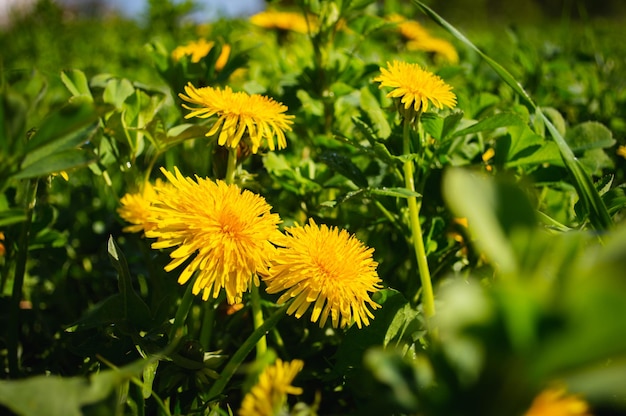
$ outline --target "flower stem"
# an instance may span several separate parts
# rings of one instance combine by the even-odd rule
[[[188,314],[193,304],[194,297],[193,290],[193,281],[188,283],[188,284],[185,292],[176,313],[173,324],[169,332],[169,342],[172,343],[174,339],[179,339],[182,335],[182,328],[186,320]]]
[[[251,304],[253,316],[253,321],[255,330],[262,326],[264,321],[259,290],[259,287],[253,283],[251,289]],[[262,357],[266,353],[267,349],[267,342],[266,337],[264,334],[259,340],[256,345],[257,357]]]
[[[430,274],[423,239],[423,235],[419,218],[419,213],[421,206],[421,200],[419,204],[416,197],[412,196],[407,199],[408,203],[410,224],[412,235],[411,237],[415,251],[422,288],[421,294],[424,314],[427,319],[435,315],[435,311],[434,298]],[[404,163],[404,171],[405,187],[410,191],[415,192],[415,181],[414,177],[415,169],[413,160],[409,158]],[[408,156],[411,152],[410,145],[411,122],[405,118],[403,126],[403,153]],[[419,117],[416,123],[420,124]]]
[[[228,147],[228,154],[227,169],[226,174],[224,180],[227,184],[232,184],[234,183],[237,161],[237,148]]]
[[[224,389],[243,361],[255,346],[260,339],[271,329],[272,329],[284,315],[290,303],[287,303],[278,309],[270,316],[257,328],[253,332],[232,356],[224,368],[219,377],[215,382],[209,391],[208,398],[214,398],[221,394]]]
[[[20,333],[20,303],[22,299],[24,278],[25,278],[30,231],[36,199],[38,180],[34,179],[26,181],[24,185],[25,193],[25,209],[26,219],[22,224],[18,244],[18,251],[14,276],[10,309],[10,313],[7,330],[7,342],[9,374],[11,378],[16,378],[19,374],[20,369],[18,352]]]

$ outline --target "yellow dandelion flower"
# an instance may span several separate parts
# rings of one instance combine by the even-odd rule
[[[155,224],[149,220],[151,203],[156,199],[157,195],[154,187],[151,183],[146,182],[141,191],[134,193],[126,193],[120,200],[121,205],[117,210],[120,217],[132,225],[127,226],[123,228],[123,232],[137,232],[150,230],[154,228]],[[157,181],[157,186],[161,186],[162,182],[159,178]]]
[[[431,38],[431,36],[427,30],[419,23],[415,21],[410,21],[406,20],[408,21],[403,21],[398,24],[398,31],[405,39],[410,40],[419,40],[424,39]]]
[[[452,91],[452,87],[447,84],[439,77],[423,69],[418,65],[404,62],[395,61],[387,64],[387,68],[381,68],[381,75],[375,78],[373,82],[380,82],[379,88],[390,87],[394,89],[386,95],[396,101],[400,112],[403,117],[413,120],[417,114],[426,111],[430,103],[440,109],[446,107],[453,108],[456,104],[456,96]]]
[[[299,395],[303,392],[301,388],[290,385],[305,364],[300,360],[295,360],[287,362],[277,359],[275,363],[267,367],[260,376],[258,382],[244,398],[239,413],[240,416],[273,416],[279,414],[283,414],[283,409],[285,405],[288,394],[295,395]]]
[[[6,252],[6,249],[3,243],[1,242],[5,240],[5,237],[4,232],[0,232],[0,257],[1,257],[5,256]]]
[[[559,388],[550,388],[543,391],[534,399],[529,410],[525,414],[525,416],[591,416],[588,404],[576,395],[567,395],[565,388],[557,387]]]
[[[617,150],[616,153],[617,155],[622,157],[626,159],[626,146],[622,145],[620,145]]]
[[[222,47],[220,54],[216,61],[215,66],[216,71],[221,71],[225,66],[229,59],[231,50],[231,46],[225,43]]]
[[[309,27],[311,32],[315,32],[317,25],[313,18],[309,15],[308,19],[300,13],[280,11],[263,11],[250,17],[250,22],[254,25],[268,29],[275,29],[287,31],[291,31],[305,34],[309,32]]]
[[[323,328],[330,314],[333,327],[345,327],[354,321],[360,329],[364,325],[369,325],[369,319],[374,317],[367,304],[373,309],[380,308],[378,304],[371,300],[369,293],[374,292],[381,288],[381,282],[376,271],[377,264],[372,258],[373,249],[365,247],[359,240],[346,231],[324,225],[319,226],[311,219],[308,225],[289,227],[267,276],[263,277],[267,287],[267,292],[271,294],[285,291],[278,300],[279,304],[295,298],[287,310],[287,314],[294,314],[299,319],[313,303],[311,322],[319,321],[319,325]]]
[[[215,42],[210,42],[204,39],[198,39],[200,40],[190,42],[183,46],[180,46],[174,49],[171,54],[173,60],[177,61],[181,60],[184,56],[190,56],[193,63],[197,63],[208,54],[213,47]]]
[[[158,198],[150,206],[151,219],[157,227],[146,231],[146,237],[158,239],[151,246],[155,249],[178,247],[169,254],[172,260],[164,269],[169,272],[188,261],[178,279],[179,284],[185,284],[196,271],[198,273],[191,292],[197,295],[202,291],[203,300],[217,297],[224,287],[229,305],[241,302],[243,293],[249,289],[252,282],[259,286],[257,273],[266,271],[277,250],[272,243],[282,237],[277,227],[280,221],[279,215],[270,213],[271,206],[261,196],[219,180],[215,182],[209,179],[184,177],[176,167],[173,174],[161,168],[170,185],[157,187]]]
[[[218,145],[237,148],[242,138],[249,139],[252,152],[256,154],[263,140],[266,142],[270,150],[281,149],[286,147],[285,131],[290,131],[294,116],[285,114],[287,107],[271,98],[256,94],[250,95],[244,92],[234,92],[228,86],[223,89],[209,87],[197,88],[190,83],[185,88],[186,95],[180,93],[179,97],[183,100],[198,106],[194,108],[183,103],[183,107],[192,111],[184,117],[187,118],[195,117],[208,118],[217,114],[218,118],[206,136],[211,136],[219,132]],[[273,141],[276,137],[276,145]]]

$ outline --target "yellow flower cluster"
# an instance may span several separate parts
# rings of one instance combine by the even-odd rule
[[[324,326],[330,316],[333,327],[344,327],[354,322],[359,328],[368,324],[373,315],[368,308],[375,309],[379,307],[369,296],[381,288],[381,281],[376,272],[377,263],[372,259],[373,250],[366,247],[357,239],[346,231],[317,225],[313,220],[303,227],[290,227],[286,235],[278,230],[279,216],[270,212],[271,207],[261,196],[222,181],[184,177],[176,167],[173,173],[161,169],[168,181],[154,186],[146,184],[141,192],[124,196],[121,200],[120,216],[132,224],[124,229],[131,232],[144,231],[147,237],[157,239],[151,246],[155,249],[173,248],[171,262],[164,268],[168,272],[185,265],[177,280],[181,284],[186,283],[196,274],[192,290],[194,294],[202,294],[202,299],[216,298],[224,288],[229,305],[241,302],[243,293],[249,290],[252,284],[260,286],[260,275],[267,285],[268,293],[284,292],[278,302],[295,299],[286,312],[300,318],[312,304],[311,321]]]
[[[534,399],[529,410],[523,416],[591,416],[588,404],[582,399],[575,395],[568,395],[565,388],[561,387],[550,388],[543,391]]]
[[[388,20],[398,23],[398,30],[402,37],[407,40],[406,46],[409,51],[422,51],[432,53],[450,63],[455,64],[459,62],[459,58],[455,48],[451,43],[446,40],[432,36],[423,26],[416,21],[408,20],[399,15],[395,14],[388,17]]]

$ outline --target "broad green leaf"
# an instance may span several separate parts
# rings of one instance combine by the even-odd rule
[[[432,137],[437,140],[441,139],[443,133],[444,119],[437,114],[433,113],[423,113],[420,119],[425,132]]]
[[[319,156],[319,160],[336,172],[349,179],[356,185],[362,188],[364,188],[368,186],[367,178],[356,165],[352,162],[348,156],[334,151],[326,150]]]
[[[405,188],[399,187],[384,187],[382,188],[369,188],[369,193],[371,194],[401,198],[407,198],[414,197],[421,198],[422,195],[414,191],[411,191]]]
[[[107,83],[103,93],[103,98],[104,102],[114,105],[116,109],[122,109],[123,104],[129,96],[133,94],[135,90],[132,84],[129,80],[125,79],[110,79]]]
[[[518,81],[502,66],[483,52],[452,25],[419,0],[413,0],[414,4],[427,15],[486,61],[502,80],[508,84],[520,97],[534,109],[537,115],[541,118],[551,134],[558,147],[566,167],[574,179],[574,183],[587,213],[594,228],[601,230],[608,229],[613,225],[613,221],[591,180],[559,131],[534,102]]]
[[[445,117],[441,132],[440,139],[445,139],[452,134],[462,119],[464,115],[464,111],[456,111]]]
[[[546,142],[544,138],[535,133],[531,128],[526,125],[520,125],[516,126],[512,126],[507,129],[509,133],[507,137],[510,139],[507,155],[507,159],[511,161],[516,159],[518,157],[525,157],[530,156],[529,152],[533,152]],[[498,148],[501,148],[501,144],[498,142]],[[498,140],[506,141],[506,138]]]
[[[565,138],[572,151],[579,152],[592,149],[607,148],[612,146],[616,143],[612,136],[612,132],[605,126],[599,122],[589,121],[577,125],[567,130]]]
[[[98,124],[94,122],[94,124],[86,128],[74,131],[66,135],[44,145],[28,153],[23,160],[22,164],[22,168],[25,168],[46,158],[54,154],[60,153],[77,147],[92,139],[93,136],[98,128]]]
[[[90,152],[80,149],[71,149],[56,153],[42,158],[25,167],[12,177],[18,179],[34,178],[44,176],[79,167],[89,165],[97,160],[97,156]]]
[[[28,416],[53,415],[57,416],[82,416],[85,407],[101,402],[110,397],[115,390],[142,372],[144,367],[157,358],[152,358],[148,360],[140,360],[121,368],[103,371],[93,374],[89,378],[79,377],[38,376],[12,381],[0,380],[0,404],[19,415]],[[109,414],[116,414],[116,408],[109,408]]]
[[[566,134],[566,123],[562,115],[559,111],[554,108],[550,107],[542,107],[541,109],[552,122],[559,133],[563,136]]]
[[[443,193],[446,203],[455,215],[467,219],[470,231],[476,242],[493,262],[497,265],[504,275],[515,272],[518,268],[516,254],[510,239],[513,232],[519,228],[528,229],[536,226],[537,222],[533,208],[523,191],[513,184],[506,181],[500,181],[483,175],[479,173],[462,169],[450,169],[444,174]]]
[[[473,125],[458,131],[453,134],[453,138],[464,135],[487,131],[491,131],[503,127],[524,125],[523,119],[518,115],[514,113],[502,112],[504,113],[497,113],[491,116],[485,118]]]
[[[93,97],[90,90],[85,74],[81,71],[76,69],[64,71],[61,74],[61,79],[64,84],[68,89],[74,97],[82,96],[89,97],[89,101],[93,101]]]
[[[0,227],[2,227],[13,224],[21,222],[27,219],[23,209],[12,208],[14,209],[5,209],[0,211]]]
[[[545,164],[555,166],[564,167],[564,163],[557,146],[554,142],[550,141],[551,142],[546,142],[531,153],[527,155],[523,152],[515,156],[513,159],[506,162],[506,167],[525,166],[537,166]]]
[[[96,121],[99,116],[91,100],[81,96],[77,97],[61,108],[53,112],[47,116],[27,144],[26,151],[29,152],[52,142],[63,138],[67,135],[71,134],[84,127]]]
[[[377,30],[383,29],[388,27],[392,27],[394,24],[387,21],[379,17],[368,14],[363,14],[348,21],[348,26],[353,30],[361,35],[366,36],[371,33]]]

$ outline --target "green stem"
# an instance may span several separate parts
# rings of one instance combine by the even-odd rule
[[[423,239],[423,235],[419,218],[419,213],[421,206],[421,200],[419,204],[416,196],[407,198],[409,210],[410,225],[412,233],[411,237],[415,251],[422,288],[421,292],[424,314],[427,319],[435,315],[434,297],[429,269]],[[414,163],[412,159],[407,159],[403,166],[404,170],[405,186],[409,191],[415,192]],[[403,128],[403,153],[408,156],[411,152],[410,145],[410,132],[411,122],[405,118]],[[418,115],[417,123],[420,123]]]
[[[182,335],[182,328],[186,320],[188,314],[192,306],[195,295],[193,293],[193,288],[194,278],[188,284],[185,293],[177,310],[173,324],[169,332],[169,342],[172,343],[174,339],[178,340]]]
[[[23,285],[25,277],[30,231],[36,199],[38,180],[34,179],[26,181],[25,186],[25,210],[26,218],[21,227],[20,235],[18,245],[18,251],[13,284],[9,319],[7,330],[7,342],[9,374],[11,378],[16,378],[19,374],[19,354],[18,350],[20,334],[20,303],[22,299],[23,289]]]
[[[220,395],[243,361],[252,350],[260,339],[265,336],[268,331],[274,327],[284,315],[290,303],[286,303],[278,309],[270,316],[266,319],[260,327],[256,328],[252,334],[246,340],[233,355],[209,391],[208,398],[215,398]]]
[[[234,182],[237,163],[237,148],[228,147],[228,156],[226,176],[225,175],[224,181],[228,184],[233,184]]]
[[[210,349],[211,339],[215,318],[216,311],[214,303],[212,298],[203,303],[203,308],[202,326],[201,326],[199,339],[200,343],[206,352]]]
[[[253,316],[253,321],[255,330],[262,326],[264,321],[263,317],[263,313],[261,305],[261,299],[259,289],[256,285],[252,284],[251,293],[251,304]],[[267,342],[266,337],[264,334],[259,340],[256,346],[257,357],[262,357],[266,353],[267,349]]]

